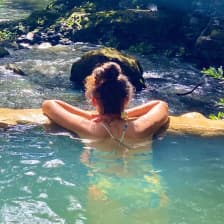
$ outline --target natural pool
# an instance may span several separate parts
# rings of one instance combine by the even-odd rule
[[[78,224],[83,223],[97,224],[104,223],[118,223],[142,224],[148,223],[173,224],[224,223],[224,219],[222,215],[224,211],[224,186],[223,173],[224,165],[223,138],[199,138],[191,136],[168,136],[154,141],[151,149],[122,157],[114,152],[103,152],[88,148],[79,139],[53,133],[40,127],[30,126],[18,126],[10,129],[0,129],[0,223],[74,223]],[[85,52],[100,47],[84,43],[77,43],[71,46],[57,46],[50,48],[43,48],[23,49],[16,51],[10,49],[10,57],[0,59],[0,106],[14,108],[33,108],[40,107],[41,102],[47,98],[60,98],[75,105],[87,107],[85,103],[81,92],[73,89],[68,79],[70,66],[76,60]],[[171,113],[181,113],[189,111],[199,111],[207,115],[214,112],[214,102],[223,95],[223,86],[214,83],[211,79],[202,77],[199,71],[193,65],[184,63],[177,59],[172,59],[161,56],[138,56],[144,68],[147,87],[143,92],[134,99],[133,104],[138,104],[153,98],[161,98],[169,102]],[[2,0],[0,4],[0,22],[24,18],[36,7],[42,7],[46,1]],[[187,91],[196,85],[204,79],[204,85],[196,90],[193,94],[177,98],[176,93]],[[14,64],[23,70],[27,75],[23,77],[13,73],[6,65],[10,63]],[[104,194],[99,194],[94,186],[99,187]],[[90,151],[87,162],[84,158],[85,153]]]
[[[0,223],[98,223],[126,223],[141,224],[150,223],[172,224],[176,223],[207,224],[222,224],[224,220],[223,214],[224,208],[224,181],[223,177],[224,167],[224,153],[222,149],[224,138],[202,138],[191,136],[166,136],[154,140],[151,149],[135,153],[130,152],[123,156],[113,151],[109,152],[101,151],[88,147],[77,138],[72,138],[59,132],[33,126],[17,126],[0,132]],[[88,151],[88,158],[85,156]],[[95,189],[99,188],[100,192]]]

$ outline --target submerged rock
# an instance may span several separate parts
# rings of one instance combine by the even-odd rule
[[[3,57],[10,55],[8,51],[3,47],[0,47],[0,58]]]
[[[133,57],[124,54],[112,48],[100,48],[102,49],[94,50],[90,51],[83,55],[78,61],[74,62],[71,69],[71,73],[70,80],[74,82],[74,83],[82,86],[84,80],[86,76],[90,75],[93,69],[99,64],[101,64],[105,62],[112,61],[118,63],[121,67],[123,71],[128,77],[130,81],[135,87],[137,91],[142,90],[145,86],[143,75],[143,71],[142,68],[137,60]]]
[[[11,70],[16,74],[23,76],[27,76],[26,75],[17,65],[13,64],[9,64],[11,63],[8,64],[4,67],[9,70]]]

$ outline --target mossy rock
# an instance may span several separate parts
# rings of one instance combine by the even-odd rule
[[[80,13],[80,16],[76,11],[73,15],[74,20],[71,20],[69,16],[66,20],[69,25],[74,28],[75,32],[72,33],[69,38],[75,42],[91,42],[97,44],[101,44],[118,49],[127,49],[131,46],[142,42],[157,46],[157,48],[163,48],[169,44],[177,43],[182,38],[182,34],[179,32],[182,25],[182,18],[178,19],[171,13],[165,12],[164,11],[152,12],[149,10],[122,10],[114,11],[110,11],[102,11],[94,13]]]
[[[106,62],[111,61],[118,63],[121,67],[123,71],[128,77],[130,81],[135,87],[137,91],[138,91],[142,90],[145,86],[145,84],[143,76],[143,71],[141,66],[139,62],[135,58],[128,55],[126,55],[112,48],[101,48],[99,49],[90,51],[83,55],[78,61],[74,62],[71,69],[71,73],[70,80],[76,84],[82,87],[83,86],[83,82],[86,76],[90,75],[93,69],[98,65]]]
[[[0,47],[0,58],[4,57],[9,55],[9,53],[4,47]]]
[[[222,41],[223,39],[224,41],[224,30],[218,29],[213,29],[210,34],[210,38],[213,39]]]

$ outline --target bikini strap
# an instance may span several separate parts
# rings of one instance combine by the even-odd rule
[[[108,127],[103,123],[100,123],[105,129],[107,131],[111,138],[112,139],[120,145],[124,147],[128,150],[129,150],[133,149],[131,147],[127,145],[122,142],[124,138],[128,125],[127,121],[126,121],[122,131],[122,134],[120,139],[115,138]]]
[[[126,132],[126,131],[128,127],[128,123],[126,120],[125,123],[123,127],[122,134],[120,140],[122,142],[123,142]]]
[[[120,140],[118,141],[123,142],[126,132],[126,131],[128,127],[128,123],[126,120],[122,130],[122,134]],[[103,123],[100,124],[105,128],[105,129],[108,133],[112,139],[114,139],[118,140],[118,139],[114,137],[110,129]]]
[[[110,130],[104,123],[100,123],[104,128],[112,139],[116,139],[115,138]]]

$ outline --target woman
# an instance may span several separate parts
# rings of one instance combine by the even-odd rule
[[[95,108],[95,111],[86,111],[70,105],[62,101],[56,100],[48,100],[44,101],[42,107],[43,113],[49,117],[52,121],[65,128],[82,136],[99,139],[106,139],[110,138],[121,145],[124,139],[136,139],[154,135],[168,120],[168,107],[166,103],[158,100],[149,102],[145,104],[130,109],[126,109],[132,97],[133,91],[133,87],[126,77],[117,63],[111,62],[107,62],[98,67],[93,70],[92,74],[87,77],[85,81],[85,93],[87,100],[89,100]]]
[[[84,147],[81,156],[81,160],[88,168],[89,187],[88,188],[88,197],[86,209],[87,223],[148,223],[161,221],[161,223],[166,223],[166,215],[164,215],[166,210],[167,198],[158,174],[156,174],[150,166],[148,153],[146,161],[145,154],[140,153],[141,158],[137,157],[140,160],[133,160],[133,154],[149,149],[148,141],[151,142],[150,137],[154,135],[168,120],[168,109],[167,104],[161,101],[151,101],[143,105],[135,107],[130,109],[126,109],[132,97],[133,91],[133,87],[121,70],[120,66],[113,62],[107,62],[93,70],[92,74],[85,79],[85,95],[95,108],[94,112],[80,109],[58,100],[48,100],[44,102],[42,107],[43,111],[52,121],[82,137],[92,138],[93,140],[84,143],[92,147]],[[138,138],[141,143],[138,147],[136,143]],[[109,154],[106,152],[102,153],[100,150],[113,152]],[[143,143],[145,136],[148,144]],[[128,149],[139,149],[137,150],[126,150]],[[95,148],[99,150],[90,150]]]

